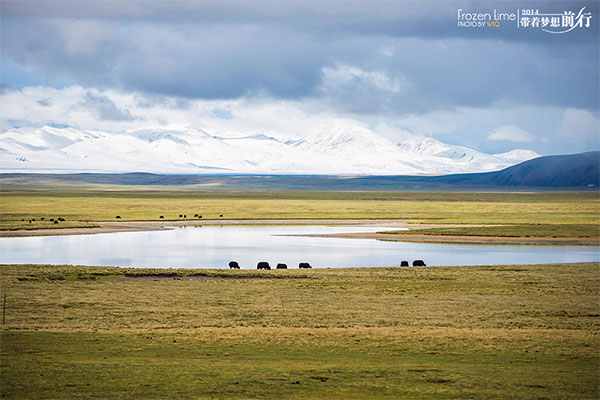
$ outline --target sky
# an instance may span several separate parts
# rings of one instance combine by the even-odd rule
[[[1,25],[0,132],[19,127],[48,125],[119,132],[141,127],[192,127],[226,135],[262,133],[285,138],[308,136],[337,121],[366,127],[396,142],[420,135],[494,154],[518,148],[533,150],[541,154],[563,154],[600,149],[599,1],[262,1],[64,1],[0,0]],[[583,7],[591,18],[581,20],[581,25],[563,33],[546,32],[540,27],[518,26],[516,20],[501,20],[497,26],[486,26],[485,13],[560,14],[571,10],[576,16]],[[483,18],[481,27],[457,26],[474,18]]]

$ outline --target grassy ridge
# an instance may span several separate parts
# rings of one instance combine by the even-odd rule
[[[8,299],[7,320],[1,331],[1,394],[9,398],[224,398],[599,398],[600,344],[597,333],[600,326],[600,263],[583,264],[418,268],[329,269],[304,271],[155,270],[60,266],[0,266],[0,287]],[[229,277],[278,277],[284,279],[225,279]],[[150,275],[143,279],[121,278],[126,274]],[[202,274],[201,279],[185,280],[188,275]],[[178,279],[164,279],[174,273]]]
[[[505,193],[445,193],[385,192],[284,192],[274,191],[252,192],[168,191],[135,191],[62,190],[58,191],[3,191],[0,206],[0,229],[37,228],[52,224],[38,222],[42,216],[46,219],[60,217],[67,219],[59,226],[68,227],[70,223],[79,226],[89,224],[95,221],[114,221],[118,214],[122,221],[135,220],[158,220],[162,214],[167,220],[177,220],[181,214],[193,219],[193,214],[200,214],[205,219],[218,219],[221,214],[227,219],[417,219],[429,222],[458,224],[570,224],[598,226],[600,222],[600,200],[596,193]],[[27,222],[31,219],[37,219],[31,225]]]
[[[551,237],[588,238],[600,238],[600,225],[592,224],[524,224],[520,225],[508,225],[484,227],[466,227],[436,228],[412,230],[394,231],[386,231],[385,234],[420,235],[431,235],[472,236],[516,237]]]

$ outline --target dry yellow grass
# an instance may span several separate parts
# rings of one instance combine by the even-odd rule
[[[599,394],[600,263],[576,264],[416,268],[382,268],[269,271],[179,270],[128,270],[100,267],[42,266],[0,266],[2,294],[8,297],[7,319],[2,331],[2,392],[9,397],[161,398],[165,397],[228,398],[550,398],[597,398]],[[179,273],[183,279],[119,280],[125,272],[136,274]],[[185,275],[197,273],[206,275],[284,277],[291,279],[185,279]],[[62,378],[64,385],[48,377]],[[102,372],[111,365],[111,375]]]

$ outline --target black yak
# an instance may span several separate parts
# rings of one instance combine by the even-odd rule
[[[299,263],[299,267],[300,269],[307,268],[312,268],[309,263],[303,262],[304,263]]]
[[[118,219],[121,219],[121,216],[118,215],[114,218]]]
[[[231,261],[230,263],[229,261],[229,268],[232,269],[240,269],[240,268],[239,264],[235,261]]]
[[[164,219],[164,216],[161,215],[160,217],[159,215],[159,219]]]
[[[271,268],[268,262],[259,262],[257,265],[257,269],[265,269],[270,270]]]
[[[425,267],[426,265],[423,260],[414,260],[413,262],[413,266],[420,266]]]
[[[407,261],[401,261],[401,262],[400,266],[403,267],[407,267],[409,266],[409,262]]]
[[[283,263],[278,263],[276,267],[276,269],[287,269],[287,264]]]

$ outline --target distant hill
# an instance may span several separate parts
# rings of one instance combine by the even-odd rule
[[[451,184],[486,186],[517,186],[540,187],[598,187],[600,183],[600,151],[594,151],[579,154],[565,155],[545,156],[526,161],[499,171],[487,173],[450,175],[434,178],[435,181]]]
[[[401,191],[504,190],[553,190],[557,188],[583,190],[598,190],[600,186],[600,151],[578,154],[539,157],[496,172],[432,176],[347,176],[325,175],[247,175],[233,174],[173,175],[142,173],[112,174],[83,173],[79,174],[40,174],[22,173],[0,174],[0,184],[4,189],[30,187],[28,188],[61,186],[76,187],[103,185],[187,187],[191,189],[224,190],[303,190],[326,191],[344,190]]]

